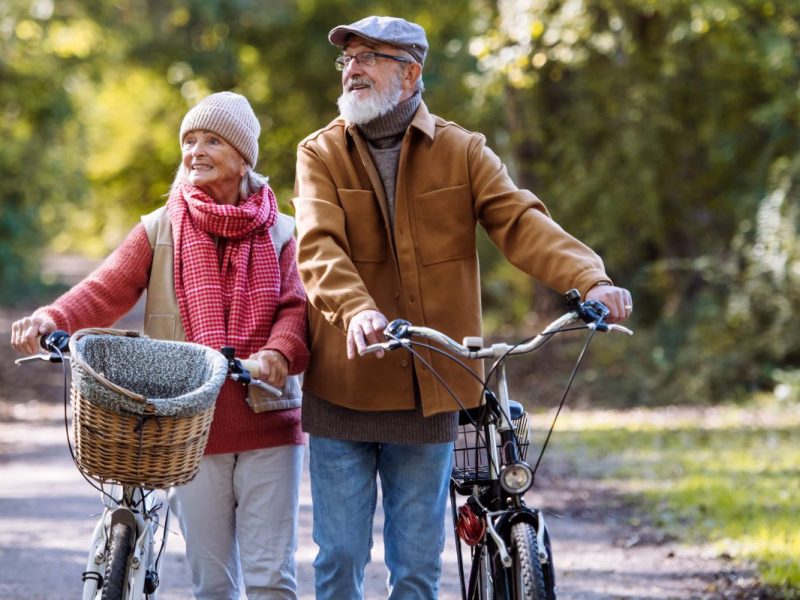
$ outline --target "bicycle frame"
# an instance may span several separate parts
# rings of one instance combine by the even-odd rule
[[[476,360],[497,360],[490,373],[495,375],[497,396],[490,392],[487,379],[483,387],[487,401],[479,424],[472,421],[478,432],[483,431],[483,441],[488,457],[488,476],[482,474],[478,464],[474,478],[458,479],[454,470],[450,485],[450,496],[457,542],[457,553],[463,598],[486,600],[490,598],[555,600],[555,574],[550,553],[549,535],[541,511],[525,506],[524,495],[532,485],[535,471],[521,458],[516,435],[510,414],[506,361],[509,356],[529,353],[548,343],[552,335],[583,319],[588,330],[633,332],[619,325],[604,323],[608,308],[594,301],[581,302],[576,289],[564,294],[570,310],[549,324],[541,333],[525,343],[514,345],[500,343],[484,347],[482,338],[465,338],[462,345],[435,329],[413,325],[403,320],[392,321],[383,332],[389,341],[368,346],[362,354],[404,348],[419,358],[412,348],[412,336],[435,341],[455,360],[459,357]],[[461,546],[462,538],[473,548],[468,590],[465,585],[464,568]],[[467,502],[456,511],[456,493],[467,496]],[[548,435],[541,451],[547,446]],[[476,443],[476,453],[481,449]]]
[[[482,427],[488,459],[488,476],[486,480],[473,486],[468,494],[460,493],[468,496],[468,504],[479,507],[478,517],[484,524],[485,532],[472,550],[472,564],[466,581],[456,505],[456,494],[461,486],[451,479],[450,496],[462,595],[463,600],[484,597],[479,589],[482,583],[493,591],[498,582],[494,580],[495,572],[487,563],[486,553],[496,557],[505,572],[503,578],[510,578],[513,561],[508,544],[513,524],[524,521],[532,526],[536,534],[536,544],[537,558],[543,571],[548,570],[548,579],[554,586],[547,528],[541,510],[527,507],[524,498],[527,488],[519,494],[502,489],[500,475],[504,469],[512,465],[527,464],[521,459],[515,429],[510,417],[511,413],[506,368],[505,355],[495,366],[496,403],[499,409],[496,416],[489,417],[485,423],[477,423]],[[511,586],[505,580],[500,587],[507,590]],[[493,441],[499,438],[499,445]]]
[[[82,600],[98,600],[109,596],[121,600],[157,600],[163,558],[169,533],[170,511],[168,506],[161,526],[159,512],[164,503],[158,500],[158,490],[97,479],[86,474],[80,467],[73,451],[68,430],[67,441],[73,459],[86,480],[101,492],[104,509],[94,528],[83,578]],[[228,361],[228,377],[242,384],[255,385],[279,398],[283,392],[258,378],[259,366],[258,361],[235,359],[235,348],[223,347],[220,351]],[[70,335],[63,331],[56,331],[40,339],[40,344],[46,353],[20,358],[14,362],[19,365],[32,361],[67,362]],[[67,426],[67,380],[65,371],[64,388],[64,419]],[[126,534],[115,540],[115,532],[119,526]],[[157,540],[157,531],[162,527],[161,538]],[[107,589],[113,579],[113,590]]]

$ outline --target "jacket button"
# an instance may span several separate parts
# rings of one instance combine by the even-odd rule
[[[401,298],[400,297],[400,292],[398,291],[397,290],[394,294],[394,298],[397,299]]]
[[[404,359],[401,362],[401,366],[404,368],[408,367],[408,360]]]

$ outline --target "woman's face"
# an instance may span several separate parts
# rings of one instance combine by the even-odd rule
[[[237,204],[239,199],[239,185],[242,177],[246,171],[246,162],[236,149],[215,133],[204,130],[193,130],[185,134],[182,143],[182,163],[190,183],[202,190],[220,204]]]

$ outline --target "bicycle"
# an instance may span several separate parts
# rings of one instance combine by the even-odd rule
[[[450,495],[462,600],[556,600],[555,572],[549,534],[541,509],[527,506],[524,496],[533,485],[535,476],[580,363],[595,332],[617,331],[632,335],[633,331],[620,325],[604,323],[609,309],[595,301],[581,302],[578,290],[570,290],[564,297],[569,311],[557,318],[532,339],[518,344],[497,343],[486,346],[480,337],[468,337],[460,344],[441,332],[431,328],[415,326],[403,320],[391,321],[384,331],[387,342],[369,345],[364,353],[404,349],[423,362],[447,389],[447,384],[413,348],[419,346],[440,353],[457,362],[482,383],[484,403],[477,408],[465,410],[462,402],[451,393],[462,409],[459,413],[460,436],[454,447],[454,463],[450,480]],[[527,354],[539,349],[559,333],[586,328],[590,333],[573,369],[557,411],[534,466],[525,461],[529,442],[528,417],[521,404],[509,399],[506,369],[507,358]],[[458,358],[495,360],[483,380]],[[471,548],[471,564],[467,573],[461,543]],[[466,501],[457,509],[456,495],[466,496]],[[489,386],[492,376],[496,377],[495,391]],[[414,340],[414,337],[432,341],[435,345]],[[570,327],[579,320],[584,322],[581,327]]]
[[[235,348],[225,347],[218,351],[192,344],[151,340],[135,332],[97,329],[79,331],[72,336],[61,330],[40,338],[40,345],[47,352],[15,360],[17,365],[36,360],[65,364],[70,361],[73,376],[71,396],[74,446],[70,438],[67,393],[67,371],[64,367],[64,420],[69,451],[76,466],[87,482],[100,492],[104,507],[94,529],[84,572],[82,600],[157,600],[164,555],[170,530],[170,511],[164,496],[166,488],[190,482],[197,471],[213,413],[213,402],[195,416],[178,415],[178,422],[156,415],[126,414],[125,408],[108,411],[86,400],[84,392],[76,384],[76,379],[86,378],[92,367],[84,363],[79,369],[75,354],[76,341],[112,336],[160,344],[174,352],[158,367],[166,374],[160,384],[171,379],[186,382],[185,365],[178,360],[182,353],[194,352],[186,359],[207,361],[208,374],[204,374],[203,396],[216,398],[226,376],[244,385],[254,385],[279,398],[281,391],[260,380],[259,364],[255,361],[235,358]],[[107,365],[109,373],[93,373],[110,391],[125,389],[110,380],[117,368],[123,368],[130,357],[118,348],[113,349],[121,364]],[[158,457],[160,453],[171,454],[167,457]]]

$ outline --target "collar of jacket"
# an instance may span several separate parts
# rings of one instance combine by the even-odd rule
[[[424,101],[421,101],[419,106],[411,122],[410,127],[417,129],[425,135],[432,141],[434,137],[435,127],[435,118],[430,114]],[[347,121],[346,126],[347,140],[348,146],[352,143],[358,126]]]

